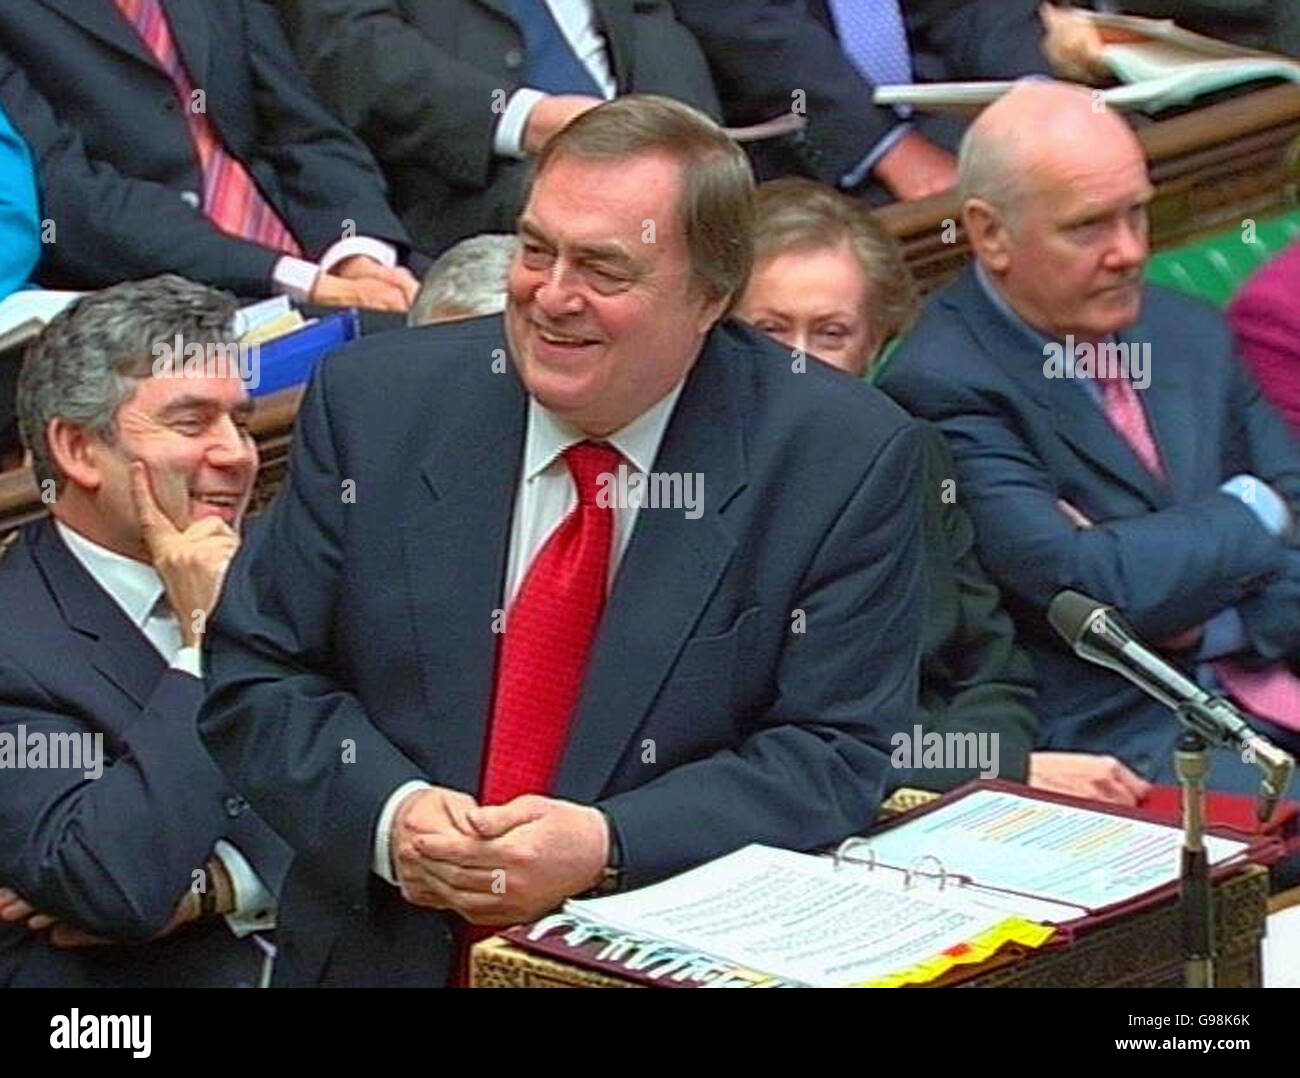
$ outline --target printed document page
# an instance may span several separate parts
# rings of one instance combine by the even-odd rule
[[[957,899],[922,888],[899,892],[881,884],[868,869],[849,865],[839,868],[829,859],[754,845],[663,882],[625,894],[566,903],[566,911],[634,935],[662,940],[758,971],[813,986],[832,987],[868,981],[906,969],[1007,920],[1006,910],[962,906]]]
[[[971,876],[975,883],[1024,892],[1040,898],[1096,909],[1135,897],[1179,878],[1182,833],[1179,828],[1031,798],[1004,791],[980,790],[890,830],[869,837],[863,842],[879,862],[907,866],[922,854],[937,857],[947,872]],[[1247,848],[1246,844],[1207,835],[1206,844],[1211,864],[1219,863]]]

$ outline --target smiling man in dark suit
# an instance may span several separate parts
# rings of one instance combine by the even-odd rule
[[[199,725],[220,765],[299,854],[285,897],[282,984],[441,984],[448,972],[453,924],[502,925],[536,917],[578,892],[650,882],[754,841],[805,849],[837,841],[872,820],[887,776],[889,735],[913,714],[920,637],[918,427],[878,392],[814,363],[800,373],[777,344],[720,317],[744,282],[752,257],[752,181],[743,154],[701,114],[663,98],[627,96],[584,114],[546,147],[523,216],[505,316],[375,338],[333,357],[309,391],[299,418],[290,485],[235,565],[211,637],[213,692]]]
[[[52,518],[23,528],[0,563],[0,832],[0,985],[76,987],[231,987],[258,983],[267,947],[257,936],[273,928],[278,891],[290,853],[221,776],[200,742],[193,722],[203,692],[198,646],[232,554],[257,467],[257,450],[244,425],[250,402],[238,373],[180,375],[167,354],[178,337],[192,346],[227,343],[236,306],[230,296],[173,277],[123,285],[83,299],[53,320],[27,354],[19,386],[20,421],[43,491],[53,493]]]
[[[1114,605],[1141,635],[1208,688],[1229,695],[1255,715],[1260,732],[1292,750],[1300,740],[1300,554],[1294,523],[1300,507],[1300,448],[1234,352],[1223,318],[1206,304],[1141,283],[1148,252],[1147,205],[1153,194],[1141,145],[1122,117],[1096,109],[1088,91],[1058,83],[1021,85],[980,115],[962,151],[963,213],[976,264],[934,298],[880,381],[887,393],[943,430],[954,452],[964,502],[976,524],[981,559],[1001,584],[1039,671],[1047,749],[1112,753],[1146,780],[1174,782],[1172,755],[1181,728],[1168,711],[1121,677],[1080,660],[1054,636],[1043,614],[1060,589],[1074,589]],[[1258,786],[1258,772],[1233,754],[1219,751],[1209,778],[1212,787],[1250,791]]]

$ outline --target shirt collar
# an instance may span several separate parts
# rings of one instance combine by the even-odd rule
[[[152,566],[124,556],[93,542],[56,519],[55,528],[72,554],[95,581],[118,605],[137,628],[143,629],[165,591],[161,577]]]
[[[1026,336],[1040,349],[1053,341],[1051,337],[1047,336],[1024,320],[1012,307],[981,263],[976,260],[975,267],[975,274],[980,286],[989,300],[1022,335]]]
[[[980,285],[988,299],[1011,323],[1021,334],[1025,336],[1040,350],[1053,343],[1062,344],[1061,340],[1044,334],[1021,317],[1012,307],[981,263],[977,261],[975,265],[975,274]],[[1109,342],[1116,342],[1119,338],[1113,333],[1105,339]]]
[[[684,386],[684,377],[664,397],[634,420],[603,440],[618,450],[634,469],[649,474],[667,426]],[[530,395],[529,399],[525,457],[525,480],[531,480],[548,468],[567,448],[588,439],[588,435],[554,414]]]

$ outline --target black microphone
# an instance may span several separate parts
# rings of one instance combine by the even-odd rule
[[[1209,693],[1139,641],[1113,608],[1075,591],[1064,590],[1050,602],[1047,614],[1050,625],[1081,658],[1117,672],[1177,713],[1184,724],[1214,745],[1240,750],[1244,759],[1254,762],[1262,770],[1260,820],[1267,820],[1288,786],[1294,766],[1294,759],[1254,731],[1231,702]]]

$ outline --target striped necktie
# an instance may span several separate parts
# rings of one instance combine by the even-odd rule
[[[203,182],[202,211],[217,228],[230,235],[297,258],[304,253],[287,226],[259,190],[243,164],[226,150],[217,131],[205,112],[194,109],[195,88],[182,59],[160,0],[114,0],[117,8],[131,25],[174,85],[199,159]]]

